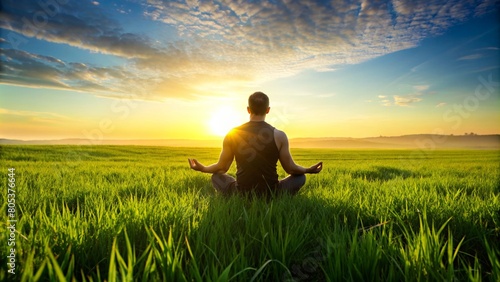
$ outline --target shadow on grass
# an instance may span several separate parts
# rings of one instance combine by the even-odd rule
[[[208,207],[190,234],[188,238],[193,255],[192,267],[196,268],[209,280],[219,280],[226,269],[237,281],[278,281],[299,275],[293,265],[300,265],[308,257],[322,257],[321,238],[318,230],[327,228],[335,222],[337,217],[335,208],[311,198],[301,195],[294,196],[282,195],[271,200],[255,197],[239,195],[225,196],[216,195],[208,197]],[[307,275],[313,278],[317,278],[321,281],[322,273],[319,268]]]
[[[455,247],[460,246],[460,260],[455,260],[456,267],[460,268],[460,262],[474,267],[477,258],[483,265],[482,271],[492,271],[484,242],[498,239],[498,232],[492,232],[496,225],[492,221],[482,226],[459,214],[443,214],[435,210],[427,210],[427,217],[422,217],[420,212],[400,214],[407,206],[393,206],[388,214],[383,215],[360,209],[345,202],[332,202],[317,196],[300,194],[293,197],[286,195],[267,201],[263,199],[240,196],[222,197],[204,189],[208,200],[208,207],[189,236],[193,257],[192,261],[200,272],[211,280],[218,280],[221,274],[226,272],[237,281],[314,281],[337,278],[342,279],[347,277],[336,277],[336,271],[332,267],[352,271],[356,278],[368,280],[375,277],[382,279],[409,279],[410,275],[401,268],[404,260],[403,253],[412,250],[423,232],[434,232],[442,226],[447,226],[440,234],[436,242]],[[384,181],[400,177],[412,177],[412,172],[389,167],[377,167],[371,174],[365,173],[363,177],[372,181]],[[460,269],[453,277],[466,278],[465,269]],[[440,269],[435,269],[439,275],[446,273]],[[436,261],[434,266],[439,265],[441,261]],[[424,230],[420,220],[424,220]],[[372,264],[365,261],[374,260]]]
[[[124,260],[129,254],[134,261],[134,277],[138,279],[150,272],[151,281],[167,277],[165,273],[172,273],[172,281],[301,281],[350,280],[357,281],[375,279],[399,281],[408,275],[398,270],[403,264],[401,254],[420,233],[420,214],[414,213],[391,217],[356,208],[352,203],[343,201],[336,202],[313,194],[301,193],[295,196],[284,195],[272,200],[235,195],[230,197],[224,197],[215,193],[207,178],[201,175],[190,179],[186,188],[177,190],[168,198],[161,198],[162,202],[171,199],[173,205],[146,209],[146,205],[139,205],[142,200],[147,200],[148,206],[161,203],[152,201],[150,197],[130,197],[130,193],[116,194],[116,200],[121,199],[120,208],[102,210],[116,215],[116,218],[99,223],[91,220],[84,242],[78,242],[74,236],[66,232],[58,233],[59,241],[52,246],[52,252],[62,258],[68,246],[72,246],[72,253],[75,257],[75,269],[90,273],[100,272],[103,277],[108,277],[114,244]],[[466,259],[469,254],[476,255],[486,270],[491,269],[482,241],[484,237],[494,239],[483,227],[475,225],[462,215],[441,215],[439,211],[427,210],[428,226],[434,222],[437,229],[452,216],[439,242],[445,242],[449,231],[453,232],[454,247],[465,235],[467,239],[461,246],[460,252],[465,252],[463,262],[474,265],[474,258]],[[405,202],[390,208],[395,214],[407,208]],[[80,202],[82,197],[86,200],[91,195],[83,194],[70,199]],[[401,170],[388,168],[389,172],[401,177]],[[147,211],[143,217],[140,212],[141,208]],[[154,269],[148,261],[156,262]],[[129,238],[131,249],[127,244]]]

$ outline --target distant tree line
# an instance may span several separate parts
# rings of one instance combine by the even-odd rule
[[[464,133],[464,136],[476,136],[479,135],[473,132],[467,133],[468,132]],[[454,134],[449,134],[452,136],[454,136]]]

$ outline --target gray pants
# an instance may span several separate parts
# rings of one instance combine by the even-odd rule
[[[290,194],[295,195],[305,183],[307,177],[303,174],[301,175],[290,175],[285,178],[280,180],[277,188],[277,192],[280,193],[285,192]],[[217,191],[223,194],[229,194],[237,190],[236,187],[236,179],[226,174],[212,174],[212,184]]]

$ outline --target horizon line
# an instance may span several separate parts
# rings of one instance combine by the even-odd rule
[[[216,138],[172,138],[146,138],[142,139],[136,138],[125,138],[103,139],[98,139],[71,137],[56,138],[36,139],[24,139],[12,138],[0,137],[0,140],[20,141],[24,141],[28,142],[33,141],[53,141],[76,140],[83,140],[106,141],[216,141],[220,140],[224,138],[224,135]],[[456,137],[461,136],[493,136],[500,135],[500,133],[494,133],[478,134],[474,133],[458,134],[445,134],[423,133],[411,133],[413,134],[391,135],[368,136],[362,137],[340,136],[309,137],[295,137],[289,138],[289,140],[306,139],[340,139],[338,138],[347,139],[358,139],[381,138],[403,137],[410,136],[452,136]]]

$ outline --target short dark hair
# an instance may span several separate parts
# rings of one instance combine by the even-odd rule
[[[265,115],[269,106],[269,99],[267,95],[262,92],[256,92],[249,96],[248,103],[250,109],[253,114],[258,115]]]

